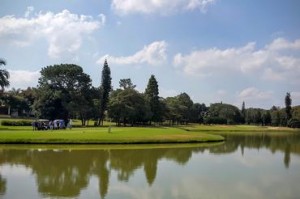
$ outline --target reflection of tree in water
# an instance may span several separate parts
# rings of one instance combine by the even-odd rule
[[[244,148],[249,148],[258,149],[264,148],[269,149],[273,154],[278,150],[284,153],[284,163],[287,169],[288,168],[291,160],[290,157],[290,153],[292,153],[300,155],[300,136],[296,134],[292,135],[287,135],[279,136],[281,135],[273,136],[262,134],[260,135],[224,135],[226,142],[224,142],[224,145],[218,145],[220,146],[210,148],[209,151],[216,154],[231,153],[235,151],[240,147],[242,155],[244,154]]]
[[[92,164],[90,164],[91,168],[91,173],[92,173],[98,177],[99,181],[99,190],[101,198],[105,198],[106,194],[107,195],[109,183],[109,170],[107,167],[107,162],[109,159],[109,152],[104,150],[100,150],[99,152],[98,150],[96,151],[91,152],[86,156],[90,156],[90,154],[96,153],[94,158]]]
[[[36,173],[39,192],[44,193],[51,196],[77,196],[82,188],[87,186],[89,178],[88,175],[90,167],[84,162],[91,161],[90,157],[80,151],[74,153],[67,151],[61,151],[57,152],[51,151],[43,151],[38,153],[34,153],[35,158],[32,158],[32,170]]]
[[[175,161],[180,164],[184,164],[188,162],[193,152],[196,148],[163,148],[161,149],[151,149],[129,150],[112,150],[110,158],[111,164],[111,168],[116,170],[118,173],[118,179],[122,181],[128,181],[130,177],[134,172],[138,168],[144,167],[144,169],[148,184],[151,185],[154,181],[156,176],[157,168],[157,164],[158,160],[164,158]]]
[[[139,167],[144,169],[146,179],[149,185],[153,184],[156,177],[158,161],[163,158],[175,161],[180,164],[186,164],[194,151],[203,150],[198,148],[165,148],[163,149],[150,149],[128,150],[75,150],[71,151],[67,150],[46,150],[42,151],[34,150],[1,150],[1,155],[0,164],[20,164],[31,169],[36,176],[38,191],[45,196],[58,197],[75,197],[79,195],[81,190],[87,186],[91,175],[97,176],[99,180],[99,192],[102,199],[107,195],[109,185],[110,169],[117,170],[119,180],[127,181]],[[1,190],[5,191],[6,180],[0,177]]]
[[[0,196],[3,195],[6,191],[6,179],[3,179],[1,175],[0,176]]]
[[[290,147],[291,149],[290,144],[287,144],[284,152],[284,163],[286,168],[289,168],[290,160]]]
[[[202,147],[179,148],[143,149],[137,149],[119,150],[115,149],[105,150],[59,150],[61,151],[47,150],[42,151],[34,150],[6,150],[4,149],[0,151],[0,164],[23,165],[27,168],[31,168],[36,178],[37,185],[39,192],[45,196],[58,197],[75,197],[79,196],[81,190],[88,186],[89,180],[91,176],[97,176],[99,180],[99,193],[101,198],[105,198],[108,192],[110,173],[111,169],[116,170],[119,180],[127,182],[137,169],[143,169],[145,174],[145,178],[150,187],[154,183],[157,173],[158,162],[162,159],[172,160],[179,164],[186,164],[194,153],[203,152],[208,149],[212,153],[218,154],[235,152],[240,146],[242,153],[244,148],[256,148],[254,149],[266,148],[274,152],[280,149],[284,154],[284,165],[288,168],[291,160],[290,153],[300,154],[300,136],[273,136],[261,135],[259,136],[228,136],[225,143],[208,148]],[[4,194],[6,190],[6,179],[0,176],[0,194]]]

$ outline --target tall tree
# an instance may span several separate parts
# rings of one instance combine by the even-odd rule
[[[291,110],[292,110],[291,106],[292,102],[291,96],[289,92],[288,91],[285,98],[285,102],[286,110],[287,120],[291,119],[292,115]]]
[[[41,76],[39,80],[39,86],[37,92],[37,99],[34,104],[34,108],[37,114],[37,116],[41,116],[50,119],[55,119],[61,118],[65,120],[72,115],[79,115],[82,121],[83,126],[86,120],[87,111],[89,111],[92,100],[90,96],[91,85],[91,81],[90,76],[84,73],[82,68],[79,66],[71,64],[62,64],[60,65],[56,65],[44,67],[41,71]]]
[[[9,77],[9,73],[8,71],[4,69],[0,69],[0,81],[1,93],[3,93],[5,87],[8,87],[10,84],[9,79],[8,81]],[[2,66],[6,65],[6,61],[2,59],[0,59],[0,66]]]
[[[243,100],[241,112],[242,120],[242,121],[240,122],[245,123],[246,113],[245,103]]]
[[[146,99],[150,105],[150,109],[152,113],[152,116],[150,122],[151,124],[151,121],[157,122],[161,121],[162,118],[161,117],[160,107],[159,94],[158,83],[154,75],[151,75],[150,79],[149,79],[147,87],[145,91],[145,95]]]
[[[100,105],[99,116],[98,125],[102,124],[103,126],[104,114],[104,113],[107,109],[107,107],[109,99],[109,94],[111,90],[111,72],[106,59],[105,59],[102,71],[102,76],[100,90]]]

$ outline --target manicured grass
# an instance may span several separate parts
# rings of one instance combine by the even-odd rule
[[[277,134],[296,133],[300,133],[300,129],[295,129],[284,127],[275,127],[265,126],[245,125],[191,125],[184,127],[183,125],[182,128],[188,131],[197,132],[202,132],[216,134],[262,134],[260,133],[269,134]]]
[[[202,132],[191,132],[178,128],[160,127],[154,128],[156,127],[112,127],[110,134],[107,127],[93,128],[76,128],[63,130],[43,131],[32,131],[32,128],[28,127],[0,127],[0,143],[6,144],[11,143],[30,144],[28,143],[43,144],[54,144],[58,143],[63,144],[87,144],[85,143],[94,144],[140,144],[163,143],[185,143],[208,142],[224,141],[223,136],[207,134]]]
[[[291,133],[300,133],[299,129],[295,129],[280,127],[267,127],[244,125],[190,125],[186,126],[162,127],[117,127],[113,126],[111,129],[111,133],[108,133],[108,127],[98,127],[76,128],[63,130],[33,131],[31,127],[12,127],[0,126],[0,144],[10,144],[14,143],[23,144],[99,144],[150,144],[157,143],[155,144],[170,143],[196,143],[223,141],[224,139],[221,135],[231,134],[244,135],[266,134],[279,135],[283,135]]]

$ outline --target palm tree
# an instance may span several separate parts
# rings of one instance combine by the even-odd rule
[[[7,87],[11,84],[10,83],[8,79],[9,79],[9,73],[8,71],[4,69],[0,69],[0,82],[1,92],[3,92],[5,87]],[[0,60],[0,66],[5,65],[6,65],[6,64],[5,60],[1,59]]]

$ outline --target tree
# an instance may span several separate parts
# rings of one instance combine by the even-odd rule
[[[204,116],[208,109],[207,108],[205,104],[204,103],[202,104],[198,103],[194,103],[191,110],[191,122],[198,123],[203,123]]]
[[[1,98],[2,102],[7,106],[8,106],[9,111],[8,111],[10,115],[11,111],[12,110],[22,116],[23,115],[29,116],[31,112],[32,105],[34,100],[33,92],[31,89],[31,93],[29,93],[30,91],[28,87],[26,90],[17,89],[13,88],[9,91],[4,93],[4,94]]]
[[[243,121],[241,122],[245,123],[246,111],[245,107],[245,103],[243,100],[241,112],[242,119]]]
[[[180,105],[179,107],[182,118],[182,121],[180,122],[183,122],[187,124],[190,121],[191,117],[191,112],[193,104],[193,102],[190,97],[187,93],[182,93],[177,96],[177,97],[179,101],[179,105]]]
[[[150,107],[149,105],[142,94],[137,91],[136,90],[128,88],[124,90],[118,89],[117,90],[112,92],[109,103],[109,107],[108,114],[110,118],[112,118],[119,126],[122,122],[125,127],[128,122],[132,126],[135,124],[139,123],[143,123],[147,122],[150,118],[151,114]]]
[[[133,85],[133,84],[130,78],[126,78],[128,79],[121,79],[119,82],[120,89],[121,88],[125,90],[126,89],[135,89],[136,85]]]
[[[86,118],[91,106],[92,101],[90,93],[91,87],[91,80],[89,76],[83,72],[83,69],[79,66],[71,64],[62,64],[60,65],[56,65],[44,67],[41,71],[41,76],[39,80],[39,85],[37,91],[37,99],[34,104],[35,110],[38,116],[44,117],[50,119],[61,118],[66,120],[72,115],[78,115],[82,121],[83,126],[87,118]]]
[[[287,120],[291,119],[292,115],[291,110],[292,110],[291,106],[292,102],[291,96],[289,92],[288,91],[285,98],[285,102],[286,110],[285,108],[287,119]]]
[[[8,87],[10,84],[9,79],[8,81],[10,74],[9,76],[9,72],[8,71],[4,69],[0,69],[0,82],[1,92],[3,93],[5,87]],[[6,61],[2,59],[0,59],[0,66],[2,66],[6,65]]]
[[[98,124],[99,126],[101,122],[103,126],[104,113],[107,108],[107,106],[109,99],[109,94],[111,90],[111,72],[107,62],[107,60],[105,60],[102,71],[102,76],[100,90],[100,104],[99,117]]]
[[[172,125],[175,123],[180,124],[178,123],[186,124],[191,120],[192,112],[193,101],[190,99],[189,95],[185,93],[182,93],[174,97],[169,97],[165,99],[167,110],[167,118],[170,122],[171,126]]]
[[[247,124],[263,124],[264,122],[263,120],[268,118],[263,118],[263,114],[264,110],[263,109],[255,108],[248,108],[247,110],[246,108],[246,113],[245,120]]]
[[[145,96],[150,105],[150,109],[152,113],[152,116],[150,122],[151,124],[151,121],[158,122],[159,122],[162,120],[160,108],[159,94],[158,83],[154,75],[151,75],[150,79],[149,79],[147,87],[145,91]]]
[[[229,124],[236,124],[241,122],[241,115],[240,110],[236,107],[232,105],[223,103],[216,103],[210,105],[209,111],[205,119],[210,122],[213,123],[214,121],[218,123],[224,123],[226,121],[225,123]]]

